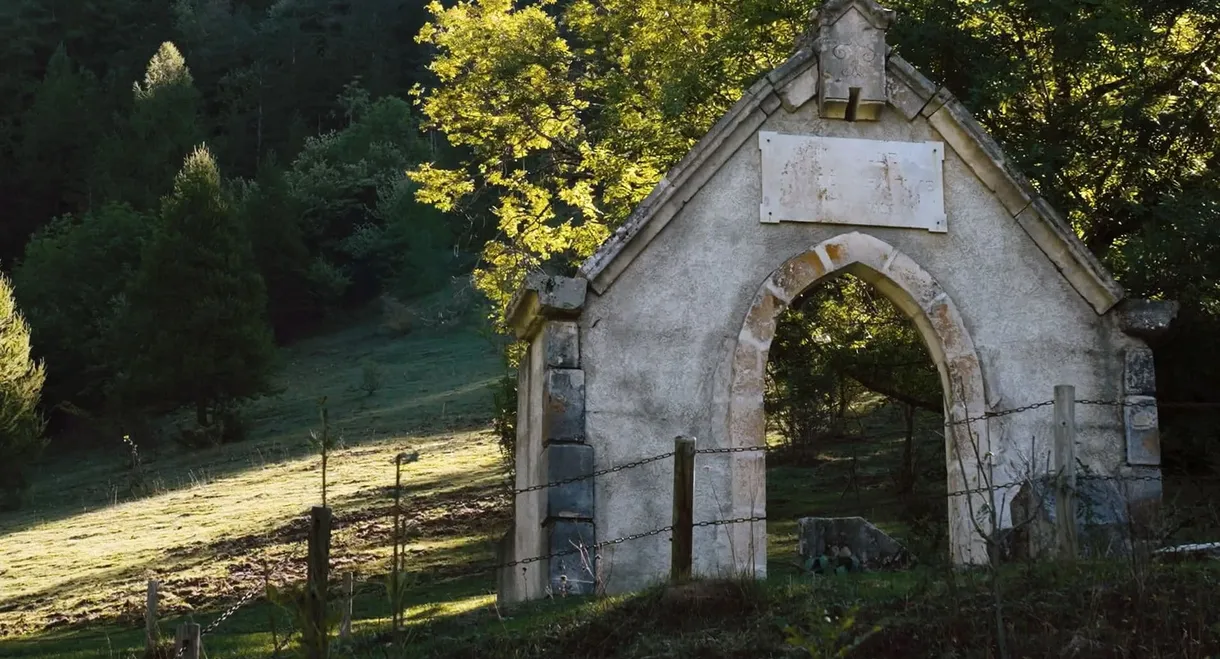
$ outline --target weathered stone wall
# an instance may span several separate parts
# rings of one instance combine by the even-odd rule
[[[958,101],[882,48],[892,14],[871,0],[830,0],[815,19],[821,37],[803,45],[788,62],[755,84],[584,266],[579,279],[533,277],[510,308],[510,322],[532,346],[522,371],[518,445],[518,488],[559,480],[669,452],[677,435],[696,436],[700,449],[756,446],[763,441],[761,376],[777,316],[789,300],[824,277],[850,272],[873,284],[914,320],[947,387],[947,418],[954,422],[1050,400],[1056,385],[1073,384],[1078,399],[1147,404],[1154,392],[1151,358],[1143,339],[1163,329],[1165,310],[1121,301],[1122,292],[1065,224],[1016,171]],[[518,498],[511,561],[663,528],[671,517],[672,461],[659,461]],[[946,459],[951,489],[1034,478],[1050,469],[1053,437],[1050,406],[946,428]],[[520,579],[501,574],[501,595],[510,602],[550,592],[630,591],[666,577],[669,567],[669,537],[659,534],[605,547],[598,553],[532,563]],[[1145,509],[1159,500],[1159,443],[1154,406],[1077,405],[1077,458],[1093,473],[1148,478],[1122,487],[1124,495]],[[765,473],[762,453],[699,455],[696,466],[696,522],[765,515]],[[694,572],[708,577],[766,572],[765,522],[696,528]],[[987,555],[970,524],[967,498],[946,502],[956,562],[980,562]],[[868,142],[786,141],[764,168],[760,139],[790,135],[856,139]],[[998,491],[994,502],[1005,528],[1016,486]],[[835,168],[861,173],[878,195],[851,185],[857,174],[835,177]],[[840,209],[850,217],[812,217],[806,206]],[[805,181],[848,193],[834,200]],[[904,208],[921,190],[936,196]],[[894,143],[933,142],[918,149]]]
[[[670,450],[674,435],[694,434],[703,446],[727,446],[727,408],[732,357],[743,319],[760,284],[783,262],[845,231],[844,227],[809,224],[759,224],[760,154],[756,140],[746,140],[602,295],[591,294],[580,320],[586,388],[587,435],[600,468]],[[1090,306],[1046,257],[1005,207],[955,151],[949,150],[944,163],[947,233],[859,227],[911,257],[934,277],[958,306],[980,354],[989,408],[999,410],[1050,399],[1056,384],[1075,384],[1078,397],[1117,400],[1123,396],[1124,350],[1140,346]],[[670,514],[669,464],[660,463],[598,480],[596,525],[599,537],[613,538],[666,525]],[[778,109],[767,118],[761,129],[789,133],[906,141],[944,140],[923,117],[911,121],[889,107],[875,123],[820,120],[812,103],[794,113]],[[1051,414],[1048,408],[990,422],[997,483],[1016,478],[1031,464],[1045,464],[1052,442]],[[607,549],[602,569],[610,591],[636,588],[667,573],[669,548],[665,537],[653,537]],[[1119,409],[1082,406],[1078,407],[1079,459],[1108,474],[1125,466],[1125,445]],[[766,549],[756,542],[732,542],[724,527],[696,530],[696,573],[727,573],[761,561]],[[735,484],[729,476],[729,457],[699,456],[696,520],[731,517]],[[765,505],[765,488],[750,487],[760,509]]]

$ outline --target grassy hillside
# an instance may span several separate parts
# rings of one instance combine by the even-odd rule
[[[140,618],[146,579],[161,579],[169,616],[189,615],[205,623],[262,579],[265,561],[278,581],[304,578],[305,514],[320,501],[319,461],[308,446],[309,431],[318,428],[318,399],[325,395],[333,430],[343,436],[345,447],[330,457],[329,498],[336,517],[331,569],[357,569],[364,578],[380,575],[387,561],[390,523],[386,516],[394,476],[393,457],[407,447],[420,451],[420,460],[405,469],[407,503],[419,525],[411,549],[412,565],[434,578],[462,575],[462,565],[493,558],[491,539],[508,525],[505,509],[485,503],[471,509],[462,501],[494,493],[499,482],[497,448],[487,431],[490,385],[497,378],[499,360],[491,344],[470,328],[431,331],[402,338],[385,337],[372,323],[303,342],[286,351],[281,393],[250,405],[250,440],[211,449],[189,451],[170,443],[141,447],[145,496],[132,496],[127,450],[118,437],[107,449],[53,456],[40,466],[26,510],[0,517],[0,639],[0,656],[95,656],[100,649],[117,653],[140,642],[129,625]],[[486,577],[467,584],[446,584],[449,611],[487,603]],[[360,389],[365,358],[379,364],[381,387],[371,395]],[[266,628],[266,612],[253,607],[225,628]],[[233,643],[255,652],[261,640],[234,638]],[[227,645],[225,636],[209,643],[216,653]],[[420,592],[421,600],[436,600],[435,594]]]

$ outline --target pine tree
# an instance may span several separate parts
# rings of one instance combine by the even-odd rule
[[[41,439],[44,423],[37,408],[44,379],[44,368],[30,358],[30,327],[16,306],[10,281],[5,275],[0,274],[0,507],[10,507],[16,504],[25,484],[21,465],[36,455],[43,445]]]
[[[181,53],[172,42],[164,42],[148,63],[143,82],[133,84],[134,103],[130,116],[120,123],[119,130],[100,143],[95,160],[95,175],[104,198],[130,203],[141,211],[156,208],[157,200],[169,191],[171,183],[170,175],[194,145],[198,144],[203,133],[198,120],[202,96],[194,85],[194,79]]]
[[[164,409],[193,404],[200,426],[210,425],[216,407],[263,392],[268,384],[275,349],[267,319],[265,284],[256,267],[248,234],[221,190],[220,176],[212,154],[203,146],[190,153],[176,178],[173,192],[163,200],[161,223],[144,252],[140,268],[128,294],[129,367],[122,390],[127,408]]]
[[[6,171],[19,193],[8,197],[7,217],[0,228],[0,260],[16,257],[24,241],[50,218],[66,213],[79,212],[88,206],[90,161],[102,126],[97,112],[101,101],[97,80],[90,71],[76,67],[62,43],[50,58],[45,75],[35,88],[31,104],[14,122],[18,127],[12,152],[18,165]]]

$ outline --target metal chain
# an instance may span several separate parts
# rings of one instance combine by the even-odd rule
[[[750,523],[764,521],[768,519],[764,516],[755,516],[753,517],[738,518],[699,522],[692,525],[696,527],[710,527],[743,523]]]
[[[264,583],[253,588],[249,591],[233,605],[228,608],[224,613],[202,630],[200,637],[210,634],[220,625],[244,606],[255,598],[259,593],[264,591],[265,585]],[[276,568],[276,571],[287,566],[294,558],[290,553],[280,563]],[[178,655],[181,656],[181,650]]]
[[[1090,480],[1124,482],[1160,482],[1164,480],[1159,476],[1112,475],[1081,473],[1077,473],[1076,480]],[[1026,484],[1030,479],[1016,481],[985,487],[980,487],[946,493],[947,498],[989,492]],[[1052,472],[1047,476],[1055,476]]]
[[[1051,400],[996,412],[992,411],[986,412],[980,415],[960,420],[951,421],[945,424],[951,426],[962,425],[995,418],[1007,416],[1049,406],[1055,403]]]
[[[210,624],[201,632],[201,636],[209,634],[238,610],[246,604],[262,590],[261,586],[252,589],[235,604],[228,609],[218,618]]]
[[[1075,401],[1076,404],[1085,405],[1101,406],[1120,407],[1124,408],[1129,407],[1135,408],[1142,407],[1154,407],[1158,404],[1156,400],[1136,402],[1095,400],[1084,399]]]
[[[746,446],[742,447],[715,448],[707,449],[700,449],[695,451],[696,455],[707,454],[730,454],[750,452],[768,452],[778,449],[768,446]]]
[[[1098,474],[1077,474],[1076,479],[1081,480],[1120,481],[1124,482],[1159,481],[1164,480],[1159,476],[1117,476]]]
[[[589,474],[513,490],[513,496],[517,495],[564,485],[590,479],[617,472],[638,467],[673,457],[675,452],[667,453],[616,466]]]
[[[673,525],[667,526],[610,540],[598,542],[586,548],[576,548],[559,551],[548,554],[502,563],[486,565],[475,570],[475,573],[528,564],[550,559],[579,553],[583,550],[595,550],[639,539],[673,531]],[[757,517],[726,519],[694,523],[693,527],[704,527],[719,526],[751,522],[766,521],[766,517]]]

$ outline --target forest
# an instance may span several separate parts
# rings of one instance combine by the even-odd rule
[[[0,196],[0,478],[6,505],[20,502],[22,466],[68,429],[88,428],[98,442],[138,431],[145,418],[184,408],[192,411],[200,444],[234,440],[240,402],[265,392],[277,365],[276,348],[308,335],[319,324],[386,297],[407,303],[445,288],[454,277],[468,278],[486,301],[486,322],[501,331],[506,302],[529,271],[571,273],[755,79],[783,61],[806,29],[813,0],[445,0],[178,0],[172,1],[4,0],[0,19]],[[1160,397],[1185,403],[1220,401],[1220,4],[1213,0],[893,0],[900,18],[889,36],[897,52],[959,96],[1133,297],[1176,300],[1183,306],[1174,329],[1156,347]],[[770,410],[791,438],[815,432],[832,419],[844,389],[873,391],[922,409],[938,409],[938,384],[910,326],[847,283],[792,315],[772,361]],[[1164,419],[1166,465],[1219,466],[1220,425],[1212,415]],[[512,416],[510,378],[498,400],[502,416]],[[814,343],[800,339],[816,331],[830,339]]]

